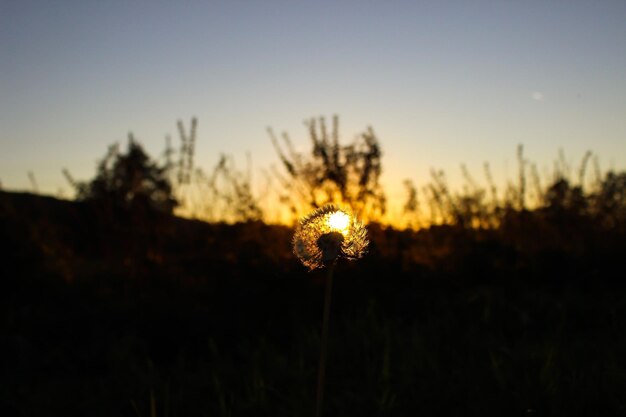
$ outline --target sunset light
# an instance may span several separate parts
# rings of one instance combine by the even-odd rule
[[[327,219],[328,224],[333,231],[341,232],[344,236],[348,233],[348,229],[350,224],[350,216],[342,211],[337,211],[330,214]]]

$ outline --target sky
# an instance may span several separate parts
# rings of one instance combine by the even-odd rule
[[[459,166],[464,162],[475,177],[482,178],[482,164],[489,161],[497,179],[516,176],[516,146],[523,143],[526,157],[548,171],[561,148],[574,166],[588,149],[595,152],[603,169],[625,169],[626,161],[626,1],[310,1],[148,1],[56,1],[0,0],[0,181],[4,189],[32,189],[27,172],[32,172],[42,193],[71,193],[61,171],[66,167],[78,179],[86,180],[94,176],[96,164],[113,142],[124,144],[131,131],[153,157],[163,152],[166,134],[177,140],[176,121],[198,117],[196,164],[210,171],[222,152],[233,156],[240,167],[246,166],[246,153],[251,154],[255,178],[260,179],[260,170],[279,163],[266,129],[289,132],[297,148],[306,153],[311,147],[303,122],[312,117],[339,115],[342,138],[346,144],[371,125],[383,147],[383,179],[392,205],[403,198],[402,181],[407,177],[425,185],[432,167],[445,170],[453,184],[461,178]]]

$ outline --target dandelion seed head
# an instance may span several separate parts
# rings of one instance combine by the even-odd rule
[[[315,211],[301,220],[293,237],[293,249],[295,254],[303,264],[312,270],[329,264],[341,257],[352,260],[362,257],[369,243],[367,236],[367,230],[359,220],[348,212],[333,205],[327,205]]]

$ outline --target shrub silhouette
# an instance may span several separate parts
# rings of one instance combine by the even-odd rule
[[[626,172],[615,173],[613,172],[608,172],[596,191],[591,197],[594,215],[595,215],[602,227],[618,229],[622,234],[626,229]]]
[[[171,214],[177,203],[172,194],[172,187],[167,176],[167,167],[161,167],[149,157],[137,141],[130,134],[126,153],[121,153],[117,144],[110,146],[108,151],[104,158],[99,162],[96,177],[86,183],[76,183],[66,174],[76,189],[77,193],[76,200],[83,201],[106,202],[114,206],[126,209],[143,208]]]
[[[371,128],[360,134],[354,142],[348,145],[340,145],[339,140],[339,119],[334,115],[332,131],[328,132],[324,118],[312,119],[306,122],[312,144],[311,154],[305,154],[296,152],[288,135],[283,133],[282,138],[287,151],[285,152],[271,129],[269,133],[287,175],[274,171],[284,190],[280,200],[286,203],[294,216],[298,217],[302,214],[329,204],[344,204],[349,206],[358,217],[365,220],[378,218],[385,213],[386,199],[379,181],[382,170],[381,158],[382,153],[376,136]]]

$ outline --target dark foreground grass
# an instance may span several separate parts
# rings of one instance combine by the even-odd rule
[[[154,286],[146,290],[133,289],[125,294],[98,295],[93,289],[58,283],[19,288],[3,306],[2,405],[12,415],[42,415],[239,416],[243,415],[308,416],[313,415],[319,340],[319,319],[314,305],[321,305],[321,289],[304,285],[299,288],[284,282],[249,294],[243,286],[222,287],[218,292],[196,288],[183,290]],[[385,281],[394,288],[379,297],[346,287],[347,282],[338,282],[330,334],[327,379],[326,415],[481,415],[623,415],[626,411],[626,303],[622,295],[611,290],[567,288],[560,291],[514,285],[491,285],[462,289],[433,284],[400,289],[398,280],[388,276]],[[396,299],[390,295],[398,290],[412,292]]]
[[[313,416],[323,300],[323,272],[306,273],[291,257],[289,247],[290,230],[257,224],[226,226],[170,219],[154,219],[155,229],[135,221],[146,218],[108,217],[84,205],[41,199],[19,203],[20,195],[0,198],[0,269],[4,289],[0,293],[0,416]],[[622,233],[569,230],[571,251],[560,244],[548,247],[545,239],[523,226],[525,247],[512,231],[500,238],[475,236],[455,229],[435,229],[423,235],[369,227],[373,243],[368,257],[357,263],[339,265],[333,295],[326,380],[325,416],[547,416],[626,415],[626,298],[619,271],[624,269]]]

